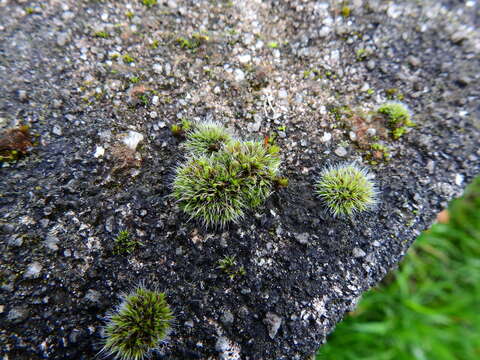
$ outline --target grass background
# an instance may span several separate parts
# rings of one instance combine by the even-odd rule
[[[452,202],[449,207],[450,220],[446,223],[438,223],[420,236],[411,248],[397,271],[387,277],[379,287],[365,294],[357,309],[346,318],[329,338],[326,345],[319,350],[315,360],[480,360],[480,176],[467,189],[463,197]]]

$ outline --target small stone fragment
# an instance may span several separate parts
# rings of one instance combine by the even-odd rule
[[[234,77],[237,82],[240,82],[244,80],[245,78],[245,73],[240,69],[235,69],[234,73]]]
[[[48,235],[44,242],[44,246],[50,250],[53,251],[57,251],[58,249],[58,244],[60,240],[57,237]]]
[[[307,244],[309,243],[309,239],[310,235],[307,233],[300,233],[302,234],[297,234],[295,235],[295,239],[301,244]]]
[[[123,140],[123,143],[129,148],[134,151],[135,151],[138,145],[144,138],[143,134],[133,131],[129,131],[127,135]]]
[[[63,133],[61,127],[57,125],[55,125],[52,130],[53,134],[54,134],[58,136],[62,136]]]
[[[234,320],[234,316],[233,315],[230,311],[226,310],[227,311],[224,311],[220,318],[220,320],[223,324],[228,325],[232,324]]]
[[[366,253],[361,249],[357,247],[355,247],[352,252],[354,257],[356,257],[357,258],[366,256]]]
[[[282,318],[276,314],[271,312],[267,312],[265,320],[264,318],[264,322],[267,327],[269,335],[271,339],[274,339],[280,327],[282,322]]]
[[[337,156],[342,157],[346,156],[347,155],[347,151],[344,147],[340,146],[341,147],[336,148],[334,152]]]
[[[326,142],[330,141],[332,137],[331,133],[325,132],[321,139],[319,140],[322,142]]]
[[[161,64],[154,64],[152,68],[153,68],[153,71],[157,74],[162,74],[163,70],[163,68]]]
[[[18,93],[18,97],[21,102],[22,100],[22,102],[27,100],[27,92],[24,90],[19,90]]]
[[[102,157],[105,153],[105,149],[101,146],[99,146],[97,145],[94,155],[95,159],[96,158]]]
[[[38,262],[33,262],[28,266],[26,271],[24,274],[24,278],[38,278],[42,269],[42,265]]]
[[[57,34],[57,45],[62,47],[66,45],[66,44],[69,40],[69,34],[64,32]]]
[[[215,346],[215,350],[220,353],[226,352],[229,348],[229,340],[225,337],[222,336],[217,339]]]
[[[19,306],[12,308],[7,315],[7,320],[15,324],[21,323],[23,321],[29,316],[29,309],[24,306]]]

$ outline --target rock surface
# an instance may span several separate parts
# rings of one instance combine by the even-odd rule
[[[91,359],[99,352],[104,315],[118,304],[118,295],[140,283],[164,290],[177,318],[171,334],[154,359],[209,359],[282,360],[309,359],[363,292],[380,281],[401,259],[416,236],[431,224],[437,214],[480,170],[479,98],[480,38],[478,27],[479,3],[472,1],[437,0],[393,2],[374,0],[351,0],[349,16],[343,16],[339,1],[246,1],[168,0],[148,8],[135,0],[68,0],[24,1],[0,0],[0,128],[5,129],[27,124],[36,140],[34,146],[19,161],[2,163],[0,178],[0,354],[11,359]],[[274,138],[283,151],[282,173],[289,178],[289,187],[275,192],[268,201],[240,223],[217,231],[203,229],[182,214],[169,196],[173,168],[181,159],[178,141],[168,128],[182,119],[219,121],[243,137]],[[329,219],[313,194],[315,179],[326,164],[354,160],[369,166],[380,188],[380,202],[376,211],[352,220]],[[396,141],[389,137],[384,123],[365,123],[366,115],[390,97],[408,104],[417,125]],[[247,273],[232,280],[218,269],[218,260],[233,255]],[[129,253],[117,254],[114,239],[124,229],[141,245]],[[389,156],[370,147],[374,142],[387,147]],[[135,141],[124,144],[125,134],[135,134]]]

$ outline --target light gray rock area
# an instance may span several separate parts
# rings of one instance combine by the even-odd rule
[[[433,223],[436,214],[480,172],[480,60],[479,2],[446,0],[402,1],[358,0],[345,1],[265,0],[159,0],[150,7],[137,0],[0,0],[0,137],[0,222],[0,359],[94,359],[100,350],[105,315],[118,305],[119,295],[140,284],[165,292],[175,318],[170,334],[151,359],[309,360],[338,322],[355,307],[359,297],[396,267],[416,237]],[[274,141],[281,149],[281,175],[289,179],[288,187],[276,189],[267,201],[237,223],[218,229],[207,229],[184,215],[170,194],[175,165],[182,163],[181,138],[173,136],[171,126],[186,121],[218,121],[240,138]],[[376,209],[352,218],[331,218],[314,192],[315,183],[325,166],[353,162],[367,167],[378,185],[379,199]],[[394,138],[385,120],[375,115],[378,107],[386,101],[400,101],[409,107],[415,124]],[[5,158],[9,136],[24,139],[27,126],[30,139],[16,160]],[[236,266],[245,270],[233,278],[220,270],[217,261],[235,255]],[[119,253],[115,239],[121,231],[127,231],[137,247]]]

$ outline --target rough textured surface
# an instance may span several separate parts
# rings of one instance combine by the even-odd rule
[[[7,359],[91,359],[99,350],[104,315],[118,303],[118,294],[141,282],[165,291],[176,316],[175,326],[157,359],[304,359],[316,351],[337,322],[356,304],[358,297],[396,265],[416,236],[431,223],[435,215],[479,170],[479,73],[480,64],[479,5],[473,1],[411,1],[395,2],[351,0],[348,15],[340,1],[246,1],[162,0],[149,9],[139,1],[0,0],[0,128],[5,129],[28,124],[37,143],[20,161],[4,163],[0,170],[0,353]],[[188,221],[169,196],[173,166],[181,160],[177,139],[169,132],[169,126],[184,118],[191,120],[218,120],[243,137],[275,136],[283,155],[282,173],[290,179],[290,187],[275,193],[268,202],[241,222],[219,231],[207,231]],[[333,220],[325,215],[313,192],[314,179],[326,163],[355,160],[370,166],[382,191],[377,211],[350,221]],[[366,115],[389,97],[400,97],[411,108],[416,126],[394,142],[381,121],[366,122]],[[218,260],[233,255],[247,273],[232,280],[218,269]],[[140,246],[130,253],[116,252],[115,237],[125,229]],[[373,142],[388,147],[388,151],[370,148]]]

